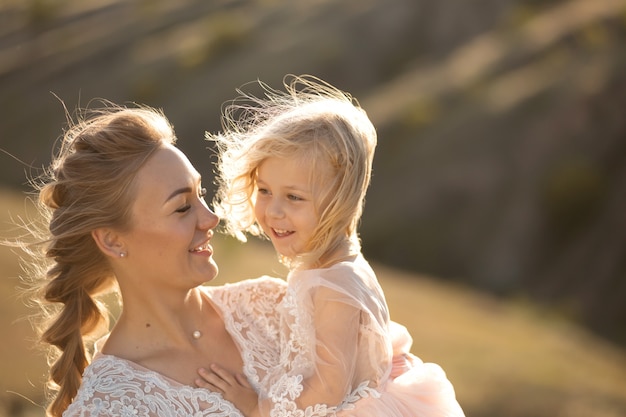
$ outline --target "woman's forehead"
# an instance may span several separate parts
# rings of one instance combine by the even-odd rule
[[[136,180],[137,191],[151,193],[156,198],[166,199],[173,191],[182,187],[188,187],[198,182],[200,176],[188,159],[180,150],[171,145],[166,145],[154,152],[138,172]]]

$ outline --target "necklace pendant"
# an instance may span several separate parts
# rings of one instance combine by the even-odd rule
[[[202,334],[199,330],[195,330],[192,334],[192,337],[195,339],[199,339],[202,335]]]

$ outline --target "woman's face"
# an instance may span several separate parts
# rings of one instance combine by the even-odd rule
[[[213,250],[209,243],[219,219],[208,207],[204,199],[205,191],[202,187],[200,176],[183,153],[173,146],[168,145],[156,151],[140,169],[134,184],[135,200],[132,209],[130,230],[124,233],[125,249],[127,253],[126,262],[132,262],[136,269],[136,276],[141,274],[142,280],[153,279],[161,280],[165,285],[186,289],[191,288],[213,279],[217,274],[218,268],[212,257]]]

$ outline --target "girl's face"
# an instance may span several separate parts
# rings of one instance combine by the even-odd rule
[[[309,250],[308,245],[319,222],[319,216],[316,210],[311,180],[311,170],[310,163],[302,158],[286,158],[270,157],[262,162],[258,169],[256,182],[257,190],[255,209],[255,216],[262,229],[270,238],[275,249],[283,256],[293,258],[304,253]]]
[[[134,185],[135,199],[132,209],[132,218],[131,229],[124,233],[124,240],[128,256],[127,260],[136,270],[136,275],[155,279],[165,285],[184,289],[191,288],[213,279],[217,274],[218,269],[212,257],[213,250],[209,243],[219,219],[207,206],[204,197],[205,192],[201,185],[200,176],[183,153],[173,146],[169,145],[156,151],[139,171]]]

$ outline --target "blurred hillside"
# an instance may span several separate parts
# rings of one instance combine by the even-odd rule
[[[5,184],[19,189],[49,161],[50,149],[65,120],[63,101],[70,112],[98,97],[119,103],[138,102],[162,108],[175,125],[182,146],[209,183],[212,169],[203,131],[218,131],[221,104],[235,96],[235,88],[258,78],[276,87],[286,73],[312,73],[357,96],[379,130],[379,147],[362,227],[365,254],[374,260],[451,280],[459,280],[501,295],[541,301],[613,340],[626,344],[626,146],[626,48],[626,0],[575,0],[571,1],[507,0],[443,1],[427,0],[321,0],[305,2],[74,0],[3,0],[0,12],[0,150],[0,177]]]

